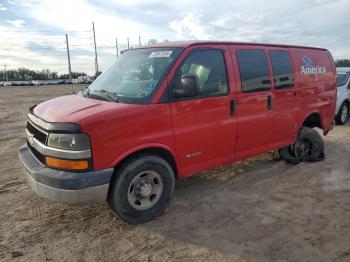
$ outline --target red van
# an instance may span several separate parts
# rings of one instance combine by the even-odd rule
[[[332,127],[336,102],[336,72],[332,57],[326,49],[283,45],[203,41],[189,42],[168,42],[127,51],[106,71],[81,94],[64,96],[44,102],[31,108],[29,113],[26,131],[26,143],[19,152],[29,184],[37,194],[51,200],[68,203],[88,203],[100,201],[107,201],[112,210],[128,223],[141,223],[155,218],[163,213],[173,195],[175,180],[272,150],[279,150],[281,157],[290,162],[323,160],[323,140],[314,127],[322,129],[325,136]]]

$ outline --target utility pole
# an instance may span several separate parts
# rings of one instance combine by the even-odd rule
[[[116,37],[116,51],[117,59],[119,55],[118,44],[118,40]]]
[[[98,76],[99,69],[98,66],[98,62],[97,49],[96,44],[95,29],[94,22],[92,22],[93,30],[94,45],[95,51],[95,63],[96,79]]]
[[[141,36],[139,36],[139,45],[141,48]]]
[[[69,80],[70,84],[72,84],[72,80],[71,65],[70,56],[69,45],[68,38],[68,34],[66,34],[66,44],[67,52],[68,64],[69,76]],[[74,89],[73,92],[74,94]]]
[[[127,39],[127,42],[128,50],[130,50],[129,40],[129,36]]]
[[[5,74],[6,82],[8,82],[7,68],[7,64],[3,64],[3,65],[5,69]]]

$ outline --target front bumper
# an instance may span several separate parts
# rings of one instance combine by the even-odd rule
[[[53,169],[45,166],[39,161],[38,161],[26,144],[19,149],[19,156],[23,165],[27,180],[32,189],[40,196],[53,201],[61,202],[71,204],[81,204],[101,202],[106,201],[110,181],[113,173],[113,168],[96,171],[80,172],[71,172]]]

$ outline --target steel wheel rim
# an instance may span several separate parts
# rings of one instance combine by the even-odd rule
[[[348,115],[348,108],[345,104],[342,109],[341,115],[341,119],[343,123],[345,123],[347,119]]]
[[[305,139],[298,139],[298,140],[293,147],[293,152],[296,157],[301,159],[305,157],[306,156],[311,155],[312,151],[312,144],[309,140]]]
[[[163,182],[160,174],[155,171],[151,170],[146,170],[148,171],[143,171],[137,174],[132,180],[128,188],[127,196],[129,204],[136,210],[143,210],[148,209],[154,206],[159,200],[162,194],[163,190]]]

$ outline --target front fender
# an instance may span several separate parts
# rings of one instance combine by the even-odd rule
[[[175,152],[172,148],[168,146],[163,144],[153,143],[147,143],[149,144],[145,144],[134,147],[125,152],[121,155],[116,158],[113,162],[113,166],[115,167],[119,165],[124,160],[128,158],[128,157],[140,152],[145,151],[149,149],[159,149],[165,151],[172,156],[173,159],[178,173],[177,175],[179,176],[180,170],[180,168],[178,164],[178,160]]]

